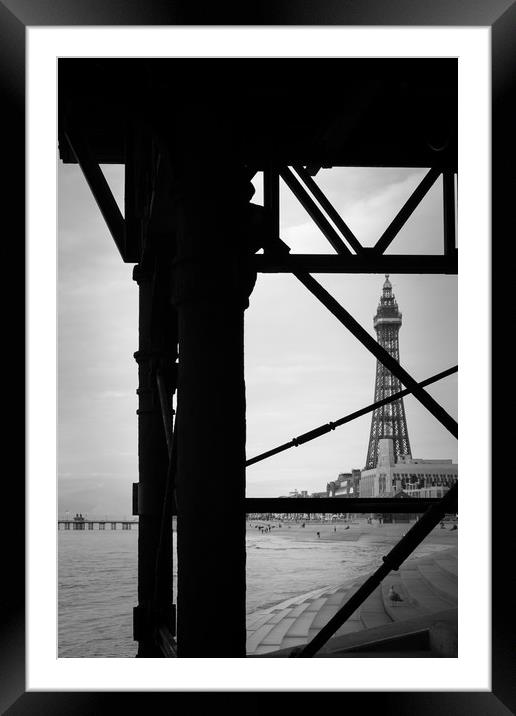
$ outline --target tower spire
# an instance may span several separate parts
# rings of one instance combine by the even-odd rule
[[[391,438],[393,442],[394,459],[397,461],[401,455],[411,456],[403,399],[400,399],[376,409],[373,413],[365,469],[373,469],[377,466],[378,458],[378,443],[381,438]],[[399,361],[399,330],[402,324],[402,315],[399,310],[388,274],[386,274],[376,314],[373,319],[378,341],[392,357]],[[401,382],[381,363],[377,360],[374,403],[402,390]]]

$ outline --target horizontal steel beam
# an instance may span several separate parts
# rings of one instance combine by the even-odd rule
[[[346,498],[342,497],[322,498],[298,498],[279,497],[275,498],[245,498],[244,503],[245,514],[259,513],[264,514],[331,514],[354,513],[360,514],[377,513],[397,513],[410,514],[423,513],[431,506],[440,502],[440,498]],[[177,516],[177,509],[175,504],[172,509],[172,515]],[[450,511],[453,513],[457,512],[457,506]]]
[[[254,255],[251,260],[253,268],[261,273],[293,273],[297,271],[305,271],[311,273],[364,273],[432,274],[445,274],[456,275],[458,270],[458,259],[456,250],[451,256],[433,255],[378,255],[365,249],[363,255],[351,256],[324,254],[287,254],[283,255],[261,254]]]
[[[426,499],[416,498],[343,498],[336,497],[320,498],[294,498],[281,497],[277,498],[245,498],[245,513],[271,513],[310,514],[325,513],[329,514],[346,513],[424,513],[430,506],[441,502],[440,498],[430,498]],[[450,508],[452,514],[458,510],[455,502]]]

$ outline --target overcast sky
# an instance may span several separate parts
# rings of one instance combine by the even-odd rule
[[[132,354],[137,350],[138,288],[131,278],[133,265],[123,263],[78,167],[59,163],[58,308],[59,354],[58,437],[59,513],[131,516],[131,484],[137,481],[137,367]],[[292,275],[259,275],[246,317],[247,453],[249,457],[373,402],[376,360]],[[457,276],[390,275],[403,320],[400,336],[400,363],[420,381],[457,363]],[[283,495],[293,490],[321,491],[341,472],[365,466],[371,418],[369,414],[310,443],[247,468],[247,493],[250,497]],[[374,244],[427,170],[349,168],[321,170],[315,179],[364,246]],[[442,202],[439,179],[393,243],[387,253],[442,253]],[[384,275],[340,275],[317,275],[318,279],[373,336],[374,316],[384,280]],[[457,441],[411,396],[404,400],[413,457],[457,459]],[[284,185],[281,206],[281,236],[295,253],[334,253],[332,248]],[[426,389],[457,419],[457,376],[452,376]],[[123,167],[102,167],[120,205],[123,199]],[[257,177],[254,201],[261,203],[261,177]]]

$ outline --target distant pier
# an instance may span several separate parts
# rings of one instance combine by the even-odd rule
[[[71,519],[58,520],[58,529],[69,530],[94,530],[96,524],[98,530],[106,530],[106,525],[110,525],[110,530],[116,530],[118,525],[121,525],[122,530],[130,530],[133,525],[138,525],[138,520],[89,520],[81,516],[77,516]]]

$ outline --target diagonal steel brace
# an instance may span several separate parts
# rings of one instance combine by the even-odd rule
[[[457,423],[434,398],[429,395],[406,370],[359,324],[310,274],[302,272],[294,272],[294,274],[308,290],[326,306],[330,311],[388,370],[401,381],[404,386],[411,391],[420,402],[454,437],[458,438],[458,427]]]
[[[279,173],[281,177],[298,200],[322,232],[337,253],[352,256],[351,252],[339,235],[311,197],[288,167],[282,167]]]
[[[383,253],[388,247],[433,185],[442,172],[438,169],[432,168],[428,172],[382,235],[374,247],[375,253]]]

